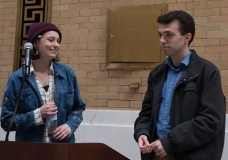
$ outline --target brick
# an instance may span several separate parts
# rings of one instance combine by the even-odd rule
[[[136,77],[132,78],[119,78],[119,85],[131,85],[129,84],[135,82],[139,82],[140,85],[141,83],[141,77]]]
[[[100,9],[83,9],[85,10],[80,10],[80,16],[87,16],[100,15],[101,13]]]
[[[177,3],[188,2],[193,2],[193,0],[177,0]]]
[[[68,44],[68,49],[79,49],[77,50],[82,49],[87,49],[87,44],[85,43],[79,43],[77,44]]]
[[[80,23],[80,29],[98,29],[99,27],[99,23]]]
[[[195,39],[194,42],[194,46],[218,46],[219,44],[219,39]]]
[[[0,46],[0,51],[2,52],[6,52],[10,51],[10,46]],[[0,62],[0,64],[1,64],[1,63]]]
[[[119,86],[115,85],[117,86],[109,86],[109,92],[114,92],[115,93],[116,92],[121,93],[126,92],[130,92],[130,87],[128,86]]]
[[[107,78],[109,79],[105,78],[96,78],[97,82],[97,85],[110,85],[108,86],[113,85],[118,85],[118,78]]]
[[[228,16],[223,16],[219,15],[217,16],[208,16],[208,23],[227,23],[228,21]]]
[[[66,30],[72,30],[79,29],[79,24],[62,24],[61,26],[60,24],[60,29],[61,31]]]
[[[171,3],[173,4],[169,4],[169,11],[178,10],[181,8],[182,10],[186,10],[186,3]]]
[[[90,16],[90,22],[106,22],[107,20],[107,15],[103,15],[105,16]]]
[[[60,18],[60,15],[61,11],[53,11],[52,13],[52,17],[55,18]]]
[[[9,78],[9,72],[6,71],[5,73],[5,71],[1,71],[0,74],[0,79],[4,79]],[[0,60],[0,64],[3,64],[1,62]],[[0,86],[0,88],[1,88],[1,87]],[[4,88],[5,90],[5,87]]]
[[[67,10],[65,11],[61,11],[60,13],[60,17],[69,17],[67,18],[72,17],[78,17],[79,15],[79,11],[77,10]]]
[[[100,65],[98,64],[80,64],[79,66],[79,70],[88,71],[99,71],[100,69]]]
[[[228,44],[228,38],[222,38],[221,37],[220,42],[221,47],[222,45],[225,46]]]
[[[106,56],[106,50],[104,49],[99,49],[98,52],[99,56]]]
[[[207,34],[207,38],[223,38],[228,37],[228,31],[208,31]]]
[[[6,45],[12,45],[16,42],[15,41],[14,39],[3,39],[3,43],[1,44]]]
[[[78,37],[74,37],[67,36],[63,37],[62,44],[63,42],[67,44],[73,43],[74,44],[79,42],[78,39]]]
[[[85,100],[90,100],[97,99],[97,94],[95,93],[90,93],[82,92],[80,93],[81,97],[85,97],[87,99]],[[87,110],[87,105],[86,108]],[[80,91],[81,91],[81,90],[80,89]]]
[[[217,61],[221,61],[221,55],[219,54],[200,54],[201,57],[208,60],[212,62],[213,60],[213,62]]]
[[[130,71],[110,71],[109,73],[109,77],[119,77],[117,78],[125,77],[129,77],[130,75]]]
[[[220,54],[221,56],[221,61],[226,61],[227,63],[228,59],[228,55],[226,54]]]
[[[84,78],[88,77],[88,72],[86,71],[75,71],[76,78],[77,77]]]
[[[1,70],[5,72],[12,72],[13,70],[13,66],[2,66]]]
[[[220,23],[220,30],[228,30],[228,23]]]
[[[69,64],[73,63],[74,64],[87,64],[89,62],[89,58],[87,57],[71,57],[69,60]]]
[[[64,4],[62,5],[53,5],[52,8],[53,11],[57,11],[68,10],[70,9],[70,5],[68,4]]]
[[[226,0],[222,0],[224,1],[207,1],[207,8],[221,8],[228,7],[228,4]]]
[[[206,16],[213,16],[220,15],[220,11],[219,8],[214,8],[212,9],[200,9],[194,10],[194,16],[201,16],[199,17]]]
[[[70,30],[69,33],[70,36],[88,36],[89,34],[89,30],[87,29],[82,29],[78,30]]]
[[[101,30],[102,28],[106,29],[107,27],[107,22],[100,22],[100,26]]]
[[[69,64],[69,59],[65,57],[60,57],[61,61],[61,63],[68,64]]]
[[[122,101],[112,100],[108,100],[108,107],[129,107],[129,101]]]
[[[1,58],[8,59],[13,59],[14,57],[14,52],[4,52],[2,53],[1,54]]]
[[[4,8],[17,8],[17,2],[4,2]]]
[[[9,20],[15,21],[17,17],[16,14],[8,14],[10,15],[5,15],[5,20],[11,21]]]
[[[155,4],[156,0],[142,0],[144,1],[140,0],[133,0],[133,6],[140,5],[150,5]]]
[[[16,29],[14,28],[16,27],[4,27],[3,30],[4,33],[14,33]]]
[[[117,1],[111,1],[111,7],[115,7],[119,6],[123,7],[121,6],[129,6],[133,5],[132,0],[121,0]]]
[[[228,15],[228,8],[220,8],[221,11],[221,15]]]
[[[131,93],[145,93],[147,88],[147,86],[142,87],[140,86],[139,88],[135,88],[131,89]]]
[[[89,43],[88,45],[88,49],[105,49],[106,47],[106,43]]]
[[[212,31],[219,30],[220,29],[220,25],[217,23],[212,23],[208,24],[204,24],[196,25],[196,30],[199,31],[203,31],[214,30]]]
[[[107,30],[105,29],[91,29],[90,31],[90,35],[106,35]]]
[[[176,0],[156,0],[156,4],[165,4],[176,3]]]
[[[189,48],[193,50],[194,50],[199,54],[204,54],[205,52],[205,47],[204,46],[202,47],[197,47],[193,46]]]
[[[106,71],[99,71],[101,72],[94,71],[92,72],[88,71],[88,78],[99,78],[97,77],[102,78],[108,78],[108,72]]]
[[[91,57],[95,56],[98,56],[98,50],[79,50],[79,56],[83,56],[88,57],[93,56]]]
[[[228,70],[222,70],[220,71],[221,77],[226,78],[224,77],[228,77]],[[228,92],[228,87],[227,90]]]
[[[120,93],[119,95],[119,99],[122,100],[141,100],[141,94],[137,94],[131,93],[133,94],[129,93]]]
[[[69,18],[53,18],[52,17],[51,22],[56,25],[63,24],[68,24],[69,22]]]
[[[199,2],[191,2],[186,4],[186,8],[187,10],[191,9],[195,10],[193,9],[203,9],[207,8],[206,3],[207,2],[201,2],[203,1]]]
[[[79,0],[59,0],[59,4],[68,4],[79,3]]]
[[[90,57],[89,62],[90,64],[95,63],[105,63],[105,57]]]
[[[96,85],[98,86],[91,86],[87,87],[87,92],[96,92],[100,93],[101,91],[101,93],[106,92],[108,92],[108,86],[100,86]]]
[[[102,107],[107,106],[107,100],[86,100],[86,106],[90,106],[88,107],[92,106],[95,107],[100,106],[104,106]]]
[[[207,36],[207,32],[205,31],[196,31],[195,34],[194,39],[201,38],[206,38]],[[193,39],[193,41],[194,41],[194,40]]]
[[[227,54],[228,52],[228,47],[226,46],[213,46],[211,47],[206,47],[206,53],[209,54],[217,54],[215,53],[223,54]]]
[[[194,17],[194,20],[196,25],[199,24],[207,24],[208,22],[208,18],[206,17]]]
[[[99,2],[101,0],[80,0],[81,3],[90,2]]]
[[[11,27],[13,23],[11,22],[13,21],[3,20],[5,21],[0,21],[0,26],[3,26],[1,27],[6,26],[10,26]],[[1,38],[1,37],[0,36],[0,38]]]
[[[110,100],[114,99],[118,99],[118,93],[98,93],[97,96],[98,99],[106,99]],[[109,106],[109,105],[108,104],[108,106]]]
[[[78,10],[89,9],[89,3],[80,3],[76,4],[70,4],[70,10]]]
[[[227,69],[228,67],[228,63],[226,62],[213,62],[218,68],[219,70],[223,69]]]
[[[13,9],[11,8],[2,8],[4,9],[0,9],[0,15],[5,15],[12,14],[13,13]]]
[[[96,9],[106,8],[110,7],[111,2],[97,2],[93,3],[90,3],[90,7],[89,8],[93,9],[97,8]]]
[[[101,10],[101,14],[99,15],[103,16],[108,14],[108,12],[107,8],[101,8],[103,9],[99,9]]]
[[[95,36],[80,36],[79,38],[79,42],[82,43],[96,43],[100,42],[99,36],[97,35]]]
[[[148,77],[149,73],[149,71],[132,71],[131,73],[131,77],[142,77],[140,78],[144,77]]]
[[[141,109],[142,107],[142,101],[130,101],[130,107],[134,108],[138,108]]]
[[[83,85],[88,85],[88,86],[92,85],[96,85],[97,83],[97,79],[93,79],[83,78],[79,78],[77,79],[79,84],[81,84],[78,86]]]
[[[74,18],[70,18],[70,23],[73,23],[71,24],[76,23],[83,23],[91,21],[90,20],[90,18],[88,17],[72,17]]]
[[[99,38],[100,42],[106,42],[107,40],[106,39],[106,35],[100,35]]]

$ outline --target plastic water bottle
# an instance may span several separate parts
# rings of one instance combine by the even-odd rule
[[[53,140],[54,131],[57,127],[57,114],[47,117],[46,121],[47,120],[48,131],[48,135],[50,142]]]

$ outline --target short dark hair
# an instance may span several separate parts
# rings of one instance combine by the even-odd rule
[[[188,33],[191,33],[192,37],[188,45],[190,45],[194,38],[195,32],[195,24],[194,20],[192,16],[186,12],[184,11],[178,10],[176,11],[171,11],[165,14],[158,17],[157,22],[160,24],[169,24],[174,21],[177,20],[179,23],[179,30],[181,35],[184,35]]]

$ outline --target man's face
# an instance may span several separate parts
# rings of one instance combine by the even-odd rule
[[[186,35],[181,36],[179,29],[179,23],[178,21],[174,21],[169,24],[159,24],[158,34],[160,38],[160,45],[163,51],[166,56],[177,56],[183,54],[183,52],[188,46],[188,42],[186,39]]]

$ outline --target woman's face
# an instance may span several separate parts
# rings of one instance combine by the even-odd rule
[[[60,48],[60,41],[59,34],[55,31],[47,31],[49,32],[45,32],[40,39],[36,41],[34,45],[38,51],[39,53],[39,59],[46,59],[50,60],[55,58],[57,56],[59,48]]]

